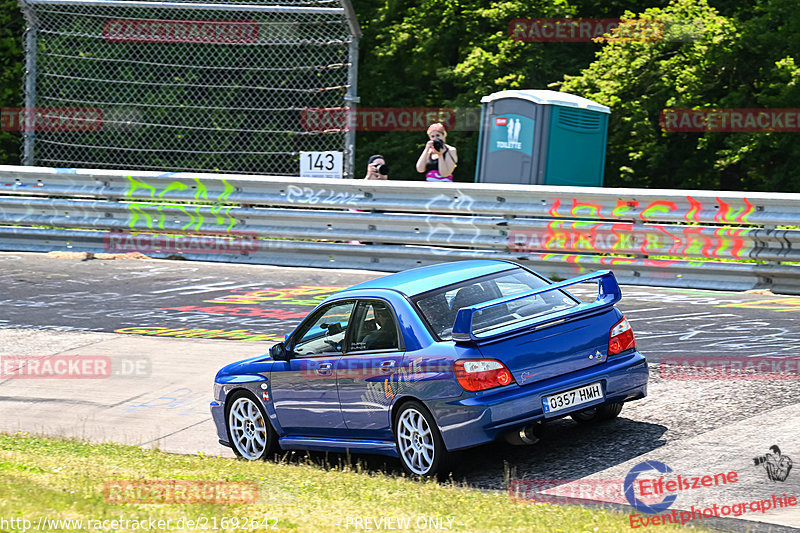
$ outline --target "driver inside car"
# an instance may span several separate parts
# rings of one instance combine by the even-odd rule
[[[366,350],[389,349],[397,348],[397,337],[392,314],[390,310],[382,306],[373,306],[375,319],[378,329],[372,332],[365,337],[363,342]]]

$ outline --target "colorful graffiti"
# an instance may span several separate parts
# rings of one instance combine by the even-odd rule
[[[764,310],[769,310],[781,312],[791,311],[800,312],[800,298],[774,298],[772,299],[740,302],[721,305],[717,307],[729,307]]]
[[[228,289],[231,293],[211,300],[205,300],[203,304],[224,304],[222,305],[184,305],[156,308],[132,318],[149,318],[148,313],[153,313],[152,320],[164,320],[203,324],[212,327],[218,323],[223,326],[230,324],[241,327],[248,324],[257,329],[265,328],[273,331],[290,332],[298,322],[308,314],[308,310],[294,310],[283,308],[270,308],[256,307],[262,303],[301,306],[315,306],[328,296],[345,287],[337,286],[297,286],[292,287],[253,289]],[[219,339],[274,342],[283,340],[282,334],[266,334],[248,329],[237,329],[231,330],[184,327],[150,326],[134,326],[113,330],[119,333],[165,337],[205,339]],[[167,317],[159,316],[158,312],[171,314]],[[193,286],[188,289],[206,288],[206,286]]]
[[[668,226],[664,225],[577,221],[552,221],[537,229],[511,230],[508,236],[509,250],[516,252],[546,252],[550,251],[571,252],[661,255],[681,258],[734,259],[753,259],[752,255],[756,250],[756,241],[751,234],[767,231],[744,228],[717,228],[694,226]]]
[[[666,219],[694,223],[712,222],[730,224],[750,224],[749,217],[758,209],[746,198],[742,198],[743,205],[733,205],[716,196],[712,206],[707,200],[705,204],[691,196],[685,196],[685,200],[688,207],[679,205],[679,202],[664,200],[654,200],[648,203],[643,203],[636,200],[617,200],[616,206],[608,213],[605,204],[599,203],[584,202],[575,198],[571,199],[571,207],[562,207],[562,199],[554,198],[547,211],[550,216],[560,218],[619,218],[644,221],[662,221]]]
[[[130,198],[136,197],[136,190],[143,189],[152,201],[147,202],[133,201],[127,204],[130,212],[129,226],[132,230],[142,225],[138,223],[142,218],[144,226],[150,229],[158,228],[163,230],[170,212],[178,211],[190,220],[180,228],[184,231],[190,229],[199,230],[210,221],[202,214],[210,215],[211,220],[217,227],[214,231],[220,231],[223,226],[225,231],[230,231],[236,224],[236,219],[228,214],[233,207],[228,198],[236,189],[224,179],[220,180],[225,187],[218,197],[209,199],[208,188],[198,178],[194,178],[195,183],[194,200],[211,203],[215,205],[185,205],[173,203],[167,203],[162,199],[166,194],[175,191],[186,191],[190,186],[178,181],[174,181],[167,183],[163,182],[156,184],[163,188],[159,193],[156,186],[146,182],[138,180],[129,175],[125,177],[129,180],[130,186],[125,195]],[[154,208],[158,212],[157,220],[147,211]]]
[[[269,288],[250,290],[234,290],[228,295],[204,301],[206,303],[217,303],[235,305],[256,305],[263,302],[268,302],[288,305],[315,306],[330,295],[347,287],[343,286],[308,286],[304,285],[295,287]]]
[[[185,328],[176,328],[144,326],[138,327],[127,327],[114,330],[115,333],[119,333],[141,335],[148,335],[160,337],[192,338],[213,339],[221,339],[251,341],[270,341],[275,342],[284,340],[282,336],[271,334],[260,334],[244,329],[232,330],[228,331],[222,330],[212,330],[200,328],[195,329]]]
[[[154,311],[174,311],[218,314],[230,316],[260,318],[267,318],[271,319],[286,320],[304,318],[308,313],[304,311],[297,312],[280,309],[264,309],[248,307],[216,306],[206,306],[189,305],[182,306],[158,308]]]

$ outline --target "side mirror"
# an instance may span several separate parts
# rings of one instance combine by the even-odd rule
[[[281,342],[274,345],[270,348],[269,353],[271,357],[275,360],[281,360],[283,361],[288,360],[288,356],[287,352],[285,348],[285,342]]]

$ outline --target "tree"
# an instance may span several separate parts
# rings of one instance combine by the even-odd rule
[[[11,108],[23,106],[22,85],[23,62],[22,39],[24,28],[24,21],[16,0],[1,0],[0,5],[0,108]],[[21,136],[18,132],[0,131],[0,164],[20,164],[20,148]]]
[[[792,55],[799,49],[800,19],[787,0],[756,1],[756,9],[739,11],[750,18],[739,22],[722,16],[704,0],[675,0],[665,8],[649,9],[638,15],[626,12],[626,17],[662,21],[668,30],[662,40],[612,42],[599,51],[595,61],[578,76],[566,76],[560,90],[580,94],[612,107],[606,168],[606,184],[614,186],[783,191],[800,190],[800,180],[794,168],[800,151],[792,133],[765,132],[753,133],[729,132],[679,133],[662,131],[658,118],[664,108],[732,108],[797,107],[799,74]]]

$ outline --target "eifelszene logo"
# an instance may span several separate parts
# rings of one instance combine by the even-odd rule
[[[677,494],[668,494],[658,503],[648,504],[637,498],[634,490],[634,486],[640,474],[647,471],[654,470],[662,474],[672,473],[672,469],[665,464],[658,461],[645,461],[633,467],[626,476],[624,483],[624,494],[629,503],[636,509],[642,512],[654,514],[661,512],[667,509],[674,503],[677,498]]]

